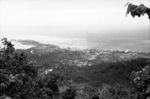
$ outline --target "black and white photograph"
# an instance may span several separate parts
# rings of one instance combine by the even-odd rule
[[[150,99],[150,0],[0,0],[0,99]]]

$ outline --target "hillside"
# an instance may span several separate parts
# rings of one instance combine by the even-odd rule
[[[143,67],[149,64],[150,64],[150,54],[148,53],[143,53],[127,51],[115,51],[107,50],[91,49],[81,50],[63,49],[58,47],[54,45],[44,44],[39,43],[35,41],[19,41],[23,44],[31,44],[35,46],[35,47],[30,48],[23,51],[27,54],[29,60],[30,60],[35,64],[41,68],[41,72],[47,71],[47,70],[51,69],[58,72],[62,73],[62,76],[66,77],[67,79],[71,79],[75,81],[75,82],[82,83],[80,82],[88,83],[95,86],[99,85],[101,83],[106,83],[110,84],[121,83],[119,84],[130,86],[131,84],[129,77],[131,72],[139,70]],[[22,51],[20,50],[19,50],[17,51]]]
[[[18,93],[20,97],[27,97],[24,99],[28,99],[29,97],[39,97],[38,95],[42,96],[41,98],[42,99],[43,96],[47,98],[50,97],[57,97],[54,99],[59,99],[60,97],[64,97],[72,95],[78,99],[90,99],[94,97],[106,97],[103,99],[110,99],[110,97],[114,97],[111,99],[116,99],[116,97],[123,97],[117,99],[132,99],[133,95],[136,97],[136,93],[132,93],[136,87],[136,86],[133,80],[133,73],[141,73],[147,69],[150,65],[150,53],[140,53],[128,51],[121,51],[103,50],[95,49],[77,50],[73,50],[69,48],[65,49],[60,48],[54,45],[46,44],[42,44],[35,41],[18,41],[25,45],[30,45],[35,46],[27,49],[20,49],[14,50],[13,45],[6,39],[3,40],[4,48],[2,48],[0,52],[1,56],[0,59],[1,67],[0,76],[2,77],[1,90],[3,90],[3,95],[4,97],[6,92],[10,97],[17,97]],[[34,92],[36,96],[32,96],[33,94]],[[15,88],[15,91],[12,89]],[[145,72],[149,74],[149,72]]]

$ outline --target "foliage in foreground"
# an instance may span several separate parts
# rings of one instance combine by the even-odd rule
[[[134,84],[135,82],[136,87],[135,88],[135,92],[138,96],[140,99],[147,99],[148,98],[149,99],[150,97],[150,65],[147,65],[149,66],[145,66],[143,69],[142,67],[142,70],[135,72],[132,73],[133,79]]]
[[[27,60],[25,55],[23,54],[25,53],[19,53],[21,54],[16,53],[14,48],[12,44],[5,38],[3,40],[2,38],[2,42],[4,46],[4,47],[0,49],[0,96],[1,98],[7,96],[8,96],[14,99],[50,99],[53,97],[53,93],[58,90],[57,87],[55,80],[53,80],[45,78],[46,80],[46,82],[42,82],[41,79],[38,78],[38,70],[31,62]],[[42,79],[43,81],[45,80],[43,79]],[[53,87],[56,86],[55,88]]]

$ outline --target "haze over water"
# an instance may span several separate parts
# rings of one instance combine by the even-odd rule
[[[64,47],[70,47],[82,49],[87,48],[98,48],[102,49],[123,50],[130,50],[135,51],[150,52],[150,22],[147,15],[143,16],[140,18],[137,17],[133,18],[129,15],[125,17],[126,9],[124,6],[127,2],[130,2],[136,4],[144,3],[147,7],[150,7],[150,0],[111,0],[113,1],[107,0],[0,0],[0,31],[2,35],[12,39],[29,39],[36,40],[43,43],[50,43],[58,45]]]

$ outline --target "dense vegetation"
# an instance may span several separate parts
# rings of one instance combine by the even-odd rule
[[[4,47],[0,48],[0,98],[4,99],[7,97],[14,99],[147,99],[150,95],[150,61],[149,57],[138,57],[125,60],[115,60],[114,54],[113,52],[113,57],[115,61],[106,62],[106,61],[99,62],[90,66],[81,66],[81,67],[74,65],[64,64],[60,61],[59,63],[60,57],[58,60],[58,55],[65,57],[62,55],[64,51],[53,52],[48,54],[41,54],[37,53],[32,55],[28,53],[28,50],[24,50],[24,53],[15,50],[12,43],[6,39],[2,39],[2,44],[3,42]],[[79,56],[84,53],[75,51],[71,52],[66,50],[64,55],[69,58],[74,55]],[[28,55],[26,57],[25,53]],[[118,54],[121,55],[122,53]],[[112,54],[106,56],[112,55]]]
[[[1,40],[4,46],[0,51],[0,97],[5,99],[6,97],[10,97],[13,99],[50,99],[52,98],[54,93],[58,92],[58,88],[56,83],[58,78],[54,74],[47,77],[40,78],[38,75],[38,68],[32,64],[31,62],[27,60],[25,55],[23,53],[17,54],[12,44],[5,38]]]

